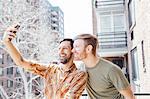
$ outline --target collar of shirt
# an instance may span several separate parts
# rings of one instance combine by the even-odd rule
[[[77,69],[74,63],[70,66],[70,67],[64,70],[63,67],[62,63],[60,66],[61,69],[64,73],[67,72],[71,73],[72,72],[75,70],[77,70]]]

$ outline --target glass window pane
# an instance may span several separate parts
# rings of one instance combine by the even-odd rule
[[[3,70],[0,66],[0,76],[3,75]]]
[[[101,32],[110,32],[111,30],[111,16],[101,16],[100,18],[100,22]]]
[[[114,31],[124,31],[125,29],[125,24],[124,26],[125,22],[124,17],[123,15],[114,15]]]

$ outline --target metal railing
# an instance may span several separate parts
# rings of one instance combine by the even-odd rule
[[[134,93],[135,96],[150,96],[150,93]]]
[[[134,93],[134,94],[136,98],[137,99],[150,99],[150,93],[147,93],[142,92],[138,93]],[[88,99],[88,94],[84,94],[86,93],[82,94],[82,95],[81,99]]]
[[[124,0],[95,0],[95,6],[96,8],[104,6],[108,6],[117,5],[124,5],[125,4]]]
[[[122,48],[126,48],[127,46],[127,39],[126,32],[124,31],[119,31],[117,32],[106,32],[98,33],[97,35],[100,42],[99,45],[100,45],[100,49],[111,49]]]

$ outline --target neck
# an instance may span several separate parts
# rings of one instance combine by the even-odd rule
[[[99,57],[97,56],[92,55],[88,55],[83,61],[85,63],[86,67],[91,68],[96,66],[96,65],[99,61]]]
[[[62,64],[63,66],[62,67],[63,71],[68,71],[73,64],[74,64],[72,60],[71,59],[68,63],[64,64]]]

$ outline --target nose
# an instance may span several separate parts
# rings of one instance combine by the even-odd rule
[[[71,51],[73,53],[77,52],[76,51],[74,47]]]
[[[58,52],[58,53],[62,53],[63,51],[63,49],[61,47]]]
[[[74,51],[74,47],[71,51],[73,54],[75,50]]]

